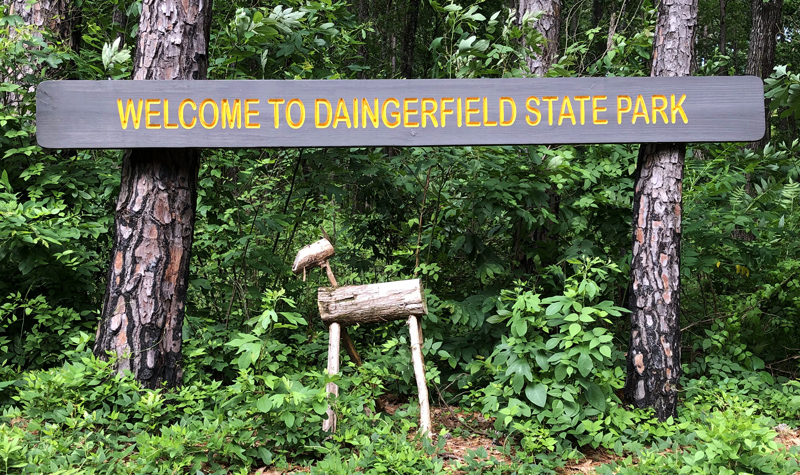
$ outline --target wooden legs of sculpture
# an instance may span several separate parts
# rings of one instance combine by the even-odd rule
[[[420,421],[419,432],[425,434],[429,439],[431,436],[431,423],[429,401],[424,365],[423,357],[421,349],[423,343],[421,329],[418,323],[416,316],[410,315],[407,323],[409,328],[412,359],[420,404]]]
[[[406,319],[409,330],[412,359],[420,400],[420,422],[419,431],[430,438],[431,434],[430,410],[422,350],[422,335],[418,320],[419,316],[428,314],[419,278],[412,280],[355,286],[318,288],[318,304],[322,320],[330,325],[330,338],[328,360],[329,373],[333,375],[332,368],[338,371],[339,353],[339,325],[364,324]],[[322,428],[335,427],[335,422],[326,422]]]

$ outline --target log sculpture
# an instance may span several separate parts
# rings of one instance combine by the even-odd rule
[[[355,286],[339,287],[329,264],[329,260],[336,252],[328,239],[324,238],[300,250],[293,264],[293,273],[303,273],[304,281],[307,269],[319,266],[325,268],[332,287],[322,287],[318,289],[318,306],[322,320],[329,325],[328,374],[333,375],[339,373],[339,357],[340,339],[344,339],[346,349],[355,363],[360,366],[361,360],[344,327],[348,325],[382,322],[406,319],[409,327],[412,361],[420,399],[420,432],[431,438],[430,411],[422,350],[422,334],[417,317],[428,314],[420,279]],[[325,432],[336,432],[336,415],[329,404],[326,420],[322,423]],[[329,382],[325,388],[328,395],[338,395],[338,385]]]

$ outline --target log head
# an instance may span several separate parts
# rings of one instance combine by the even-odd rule
[[[336,253],[329,239],[324,238],[320,240],[304,247],[299,251],[294,261],[292,269],[293,273],[297,274],[301,273],[306,269],[320,266],[332,256]]]

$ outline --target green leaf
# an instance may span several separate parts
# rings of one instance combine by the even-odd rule
[[[313,408],[316,413],[320,415],[325,414],[327,410],[327,401],[323,399],[324,400],[315,399],[312,403]]]
[[[602,355],[608,358],[611,358],[612,352],[610,346],[606,345],[604,345],[599,347],[599,350]]]
[[[573,337],[579,334],[582,330],[582,329],[581,325],[577,323],[574,323],[569,326],[568,330],[569,334]]]
[[[604,411],[606,406],[606,400],[605,396],[603,392],[599,386],[593,383],[589,383],[586,389],[586,398],[588,403],[592,406],[600,411]]]
[[[526,387],[525,392],[528,399],[534,404],[540,407],[545,407],[547,399],[547,386],[542,383],[535,385],[530,384]]]
[[[264,395],[257,401],[256,406],[259,411],[263,413],[269,412],[273,408],[273,404],[271,400],[268,395]]]
[[[587,377],[591,372],[594,367],[591,357],[586,353],[582,353],[578,360],[578,369],[582,376]]]

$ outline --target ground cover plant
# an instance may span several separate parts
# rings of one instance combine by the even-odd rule
[[[785,0],[774,50],[775,69],[765,72],[771,135],[768,144],[689,144],[684,172],[680,302],[683,370],[675,416],[660,422],[650,410],[633,408],[622,394],[628,369],[632,209],[639,144],[543,146],[201,150],[192,256],[183,329],[182,385],[147,390],[131,373],[117,375],[114,356],[106,360],[93,352],[108,273],[122,150],[47,150],[36,145],[35,86],[45,79],[129,79],[142,3],[85,0],[36,25],[6,1],[0,11],[0,473],[119,474],[298,474],[788,474],[800,472],[800,278],[797,49],[789,32],[797,29],[797,1]],[[290,1],[274,4],[222,1],[213,4],[208,73],[210,79],[484,78],[528,76],[530,57],[543,54],[546,38],[533,15],[501,2]],[[310,271],[305,281],[290,270],[296,251],[321,237],[323,228],[337,249],[331,265],[342,286],[420,277],[430,313],[422,320],[425,364],[434,416],[431,440],[418,433],[419,410],[407,331],[402,322],[348,328],[364,363],[359,365],[343,353],[340,375],[325,373],[328,331],[319,318],[315,289],[328,284],[325,272]],[[564,1],[550,76],[649,76],[657,8],[652,2]],[[696,75],[745,74],[753,15],[747,2],[732,2],[726,12],[715,2],[700,2]],[[330,402],[339,417],[336,433],[323,433],[329,381],[339,385],[339,396]]]

